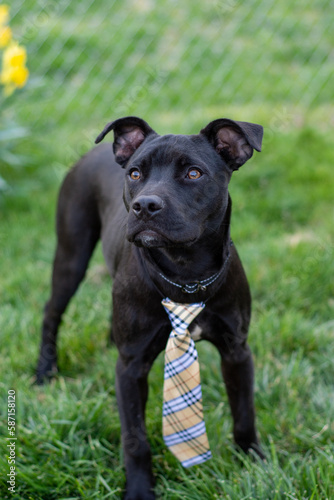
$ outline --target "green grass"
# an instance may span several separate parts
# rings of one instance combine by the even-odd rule
[[[147,419],[158,492],[162,498],[257,498],[306,498],[323,499],[333,497],[334,461],[332,442],[334,405],[332,396],[334,371],[333,314],[334,299],[333,280],[333,228],[330,223],[331,207],[330,185],[333,181],[331,142],[324,137],[308,131],[302,156],[311,158],[314,140],[321,146],[323,162],[322,174],[313,174],[312,190],[319,193],[317,202],[313,203],[308,180],[292,174],[290,169],[297,168],[294,158],[286,158],[280,170],[281,182],[273,179],[278,175],[273,164],[266,170],[265,154],[258,157],[235,176],[231,188],[234,204],[232,234],[243,259],[250,281],[254,299],[253,316],[250,338],[256,364],[256,402],[259,433],[268,458],[265,464],[238,457],[233,449],[230,412],[221,380],[218,357],[213,347],[204,343],[198,345],[201,362],[206,418],[214,458],[209,464],[185,472],[166,449],[161,438],[161,417],[162,357],[158,359],[151,373],[151,390]],[[116,406],[114,384],[115,350],[108,347],[110,282],[103,270],[100,249],[96,252],[87,278],[68,310],[62,326],[59,345],[61,376],[49,386],[41,388],[31,387],[38,350],[42,306],[48,295],[50,269],[54,245],[53,222],[56,188],[31,191],[31,196],[5,198],[2,222],[1,244],[3,251],[1,262],[2,302],[0,324],[2,342],[1,363],[3,372],[1,409],[5,418],[7,389],[17,389],[18,455],[18,498],[48,499],[75,498],[119,498],[124,484],[119,420]],[[292,152],[298,148],[301,132],[291,137],[278,136],[271,146],[278,152],[287,141]],[[8,465],[2,452],[3,469]],[[297,196],[301,204],[293,204]]]
[[[163,361],[160,355],[151,372],[147,420],[158,498],[173,500],[247,499],[268,500],[294,499],[321,500],[334,498],[333,414],[334,346],[334,238],[333,211],[334,159],[330,123],[333,112],[333,89],[329,83],[332,13],[326,0],[318,0],[302,7],[290,2],[258,1],[197,4],[188,0],[181,5],[163,0],[153,9],[149,0],[117,2],[60,2],[52,9],[47,2],[43,19],[38,1],[12,2],[13,26],[28,48],[31,77],[28,87],[10,98],[3,110],[4,123],[15,122],[29,131],[29,136],[9,143],[10,153],[21,159],[15,167],[2,161],[0,175],[10,184],[10,191],[0,196],[0,297],[1,435],[7,437],[7,390],[17,390],[17,495],[8,493],[5,475],[8,471],[6,440],[0,439],[0,497],[28,500],[121,499],[125,481],[113,376],[118,352],[108,345],[111,285],[103,266],[101,248],[96,251],[86,279],[68,309],[59,335],[60,377],[43,388],[31,387],[37,358],[43,305],[47,299],[55,240],[54,221],[57,191],[68,166],[92,146],[94,138],[107,120],[131,113],[144,117],[158,132],[193,133],[219,115],[262,123],[265,129],[264,149],[232,177],[230,189],[233,201],[232,236],[244,263],[253,294],[253,314],[250,335],[256,370],[255,396],[259,435],[268,459],[263,463],[237,453],[233,446],[230,411],[221,378],[218,354],[209,343],[199,343],[206,421],[214,459],[201,466],[184,471],[163,444],[161,430]]]

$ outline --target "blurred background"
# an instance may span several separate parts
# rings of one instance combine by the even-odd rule
[[[333,82],[334,37],[333,32],[334,12],[328,0],[300,2],[265,0],[209,0],[203,3],[186,0],[181,5],[175,1],[128,0],[120,1],[84,0],[79,2],[38,0],[14,0],[10,6],[9,24],[18,43],[26,49],[29,77],[25,85],[8,96],[1,96],[0,149],[0,215],[15,217],[10,229],[18,228],[21,238],[27,233],[19,228],[29,225],[36,238],[42,261],[54,252],[53,230],[44,241],[39,230],[44,223],[52,228],[57,191],[64,176],[73,163],[94,146],[94,139],[108,121],[131,114],[142,117],[159,133],[196,133],[211,120],[222,117],[263,124],[264,130],[263,150],[233,178],[230,188],[234,202],[234,232],[248,248],[246,258],[257,260],[257,266],[251,267],[254,277],[267,276],[268,262],[257,258],[261,248],[275,260],[275,252],[285,260],[290,247],[306,254],[299,261],[313,279],[322,284],[315,289],[310,282],[303,300],[295,300],[296,306],[307,302],[308,308],[321,308],[332,314],[331,292],[319,276],[319,262],[330,262],[333,254],[333,183],[334,179],[332,133],[334,123]],[[42,219],[30,223],[20,218],[19,208],[38,215]],[[298,289],[301,279],[293,264],[286,273],[295,277],[288,284]],[[2,224],[1,242],[9,256],[13,246],[8,247],[5,226]],[[307,298],[310,288],[316,295],[316,302]],[[269,275],[266,291],[276,284]]]
[[[105,122],[118,117],[133,114],[143,117],[159,132],[192,133],[214,118],[225,116],[241,120],[260,122],[265,128],[265,155],[269,164],[272,151],[270,145],[273,135],[307,126],[319,131],[329,131],[333,124],[333,85],[331,79],[333,68],[333,10],[327,0],[299,2],[264,0],[209,0],[205,2],[134,0],[115,1],[85,0],[79,2],[42,0],[13,0],[11,4],[11,27],[18,41],[27,48],[30,77],[24,91],[16,92],[4,105],[1,120],[13,120],[20,126],[26,127],[30,136],[17,147],[30,158],[35,167],[43,164],[50,174],[62,165],[66,167],[92,146],[95,137]]]
[[[259,428],[264,448],[275,454],[270,474],[250,466],[242,473],[225,445],[231,437],[229,413],[225,395],[213,387],[220,382],[219,363],[207,344],[200,346],[212,438],[223,461],[224,480],[215,478],[212,496],[200,488],[212,479],[196,482],[195,471],[192,496],[177,495],[184,472],[169,467],[161,439],[153,438],[161,492],[174,485],[174,495],[166,498],[245,498],[270,498],[275,488],[288,493],[274,498],[334,498],[333,448],[334,312],[334,167],[333,129],[334,121],[334,12],[331,0],[308,0],[301,2],[266,0],[207,0],[203,2],[167,0],[80,0],[11,0],[8,23],[17,42],[26,49],[29,77],[23,87],[0,97],[0,339],[2,346],[0,361],[4,375],[0,387],[20,389],[21,481],[19,498],[116,498],[123,486],[119,450],[119,424],[115,407],[113,370],[116,354],[105,350],[109,330],[110,282],[104,271],[100,248],[96,252],[86,280],[66,313],[60,339],[60,367],[65,378],[38,394],[30,387],[37,359],[42,308],[47,298],[55,242],[54,222],[57,193],[61,182],[71,165],[94,146],[94,139],[108,121],[131,114],[143,118],[159,133],[196,133],[210,121],[222,117],[264,125],[264,148],[232,178],[230,189],[233,201],[232,236],[244,263],[254,299],[251,341],[257,369],[256,388]],[[150,432],[160,436],[160,405],[152,403],[149,409]],[[153,379],[153,395],[159,401],[161,382],[159,360]],[[116,485],[114,497],[107,484]],[[64,459],[71,467],[64,469]]]

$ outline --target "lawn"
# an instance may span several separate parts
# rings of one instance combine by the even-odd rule
[[[161,434],[163,359],[159,356],[150,375],[150,395],[147,410],[147,428],[152,451],[157,497],[168,500],[253,499],[265,500],[294,499],[334,499],[334,281],[334,211],[333,86],[331,82],[334,14],[327,0],[299,3],[257,0],[196,3],[187,0],[179,6],[171,0],[154,3],[149,0],[116,2],[60,0],[57,4],[14,0],[11,5],[13,31],[28,50],[29,84],[2,103],[0,133],[9,129],[26,130],[20,139],[0,142],[0,174],[9,188],[0,194],[0,296],[1,436],[7,437],[7,391],[16,390],[16,494],[8,492],[7,476],[9,472],[7,441],[0,439],[0,498],[38,500],[121,499],[125,480],[114,381],[117,352],[109,343],[111,284],[104,267],[101,249],[97,248],[86,279],[68,309],[61,328],[59,347],[61,375],[47,387],[32,386],[38,351],[43,306],[47,299],[55,241],[54,228],[55,207],[60,183],[70,165],[92,147],[96,135],[108,120],[130,114],[141,116],[160,133],[195,133],[213,119],[224,116],[263,124],[265,132],[263,151],[233,175],[230,190],[233,201],[232,236],[244,263],[254,298],[250,340],[256,366],[255,399],[260,440],[267,457],[265,462],[241,455],[233,446],[230,412],[220,373],[218,354],[209,343],[198,343],[206,422],[214,459],[185,471],[164,446]]]

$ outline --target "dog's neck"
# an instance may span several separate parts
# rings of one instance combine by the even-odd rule
[[[214,253],[207,249],[207,241],[202,245],[198,244],[186,249],[172,248],[164,248],[150,249],[150,254],[152,259],[163,274],[172,279],[187,282],[205,279],[217,272],[221,269],[229,248],[229,241],[226,241],[226,245],[217,245]],[[226,252],[224,251],[226,247]]]
[[[157,248],[146,250],[155,264],[164,275],[172,280],[180,282],[188,282],[200,280],[204,280],[217,273],[221,270],[229,254],[230,248],[230,227],[231,203],[230,199],[223,222],[217,228],[209,230],[193,245],[188,247],[177,247]]]

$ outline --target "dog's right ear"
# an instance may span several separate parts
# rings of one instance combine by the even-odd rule
[[[112,130],[114,131],[114,138],[113,149],[115,156],[115,160],[123,167],[135,151],[144,141],[148,135],[155,133],[151,127],[143,120],[137,117],[130,116],[128,117],[121,118],[107,124],[102,132],[98,136],[95,141],[96,144],[102,141],[105,136]]]

